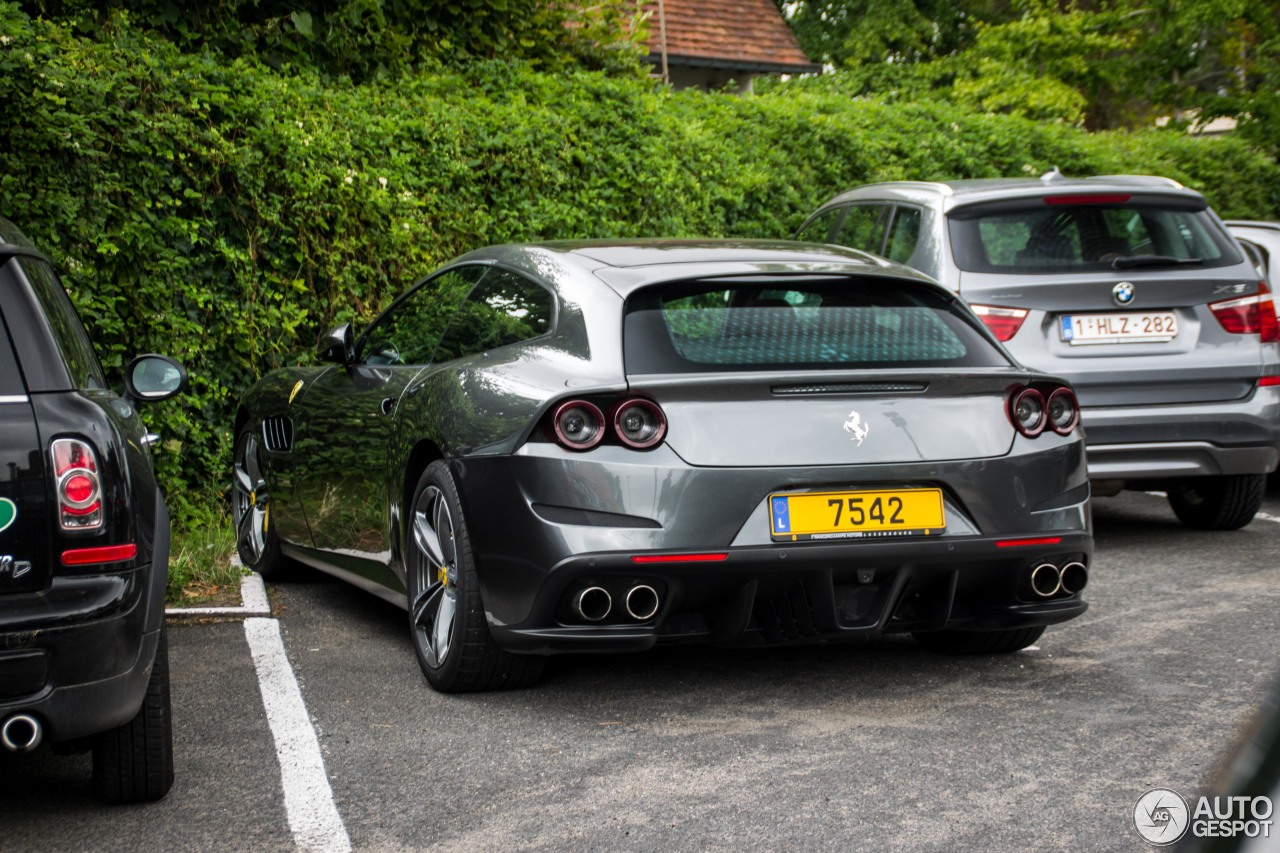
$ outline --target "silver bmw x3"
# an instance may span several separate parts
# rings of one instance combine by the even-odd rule
[[[1163,490],[1181,523],[1200,529],[1236,529],[1250,522],[1262,502],[1266,478],[1280,459],[1280,331],[1271,291],[1201,195],[1165,177],[1113,176],[1067,179],[1055,169],[1041,178],[879,183],[844,192],[822,205],[801,227],[798,238],[870,251],[921,270],[959,293],[1020,362],[1069,379],[1078,395],[1087,442],[1089,474],[1096,497],[1126,489]]]

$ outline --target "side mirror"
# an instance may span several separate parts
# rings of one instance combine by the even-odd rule
[[[321,361],[342,364],[349,364],[355,360],[354,343],[354,333],[350,324],[345,324],[328,331],[322,335],[317,346],[317,356]]]
[[[127,366],[124,373],[124,379],[127,396],[138,402],[157,401],[168,399],[176,395],[186,388],[188,381],[188,373],[181,363],[169,357],[156,354],[144,354],[133,359]]]

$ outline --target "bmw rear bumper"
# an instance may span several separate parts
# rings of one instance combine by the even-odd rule
[[[1207,403],[1125,407],[1087,407],[1081,412],[1088,439],[1088,468],[1092,479],[1156,480],[1188,477],[1270,473],[1280,461],[1280,387],[1262,387],[1243,400]]]

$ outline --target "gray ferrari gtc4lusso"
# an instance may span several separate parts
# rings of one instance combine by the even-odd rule
[[[270,580],[297,562],[324,570],[407,609],[414,647],[429,683],[443,692],[529,685],[550,653],[640,651],[660,643],[825,641],[907,631],[927,648],[952,653],[1009,652],[1034,643],[1045,627],[1083,614],[1092,546],[1084,445],[1075,397],[1065,382],[1016,364],[960,299],[918,272],[852,250],[796,243],[633,241],[497,246],[461,256],[413,287],[358,335],[342,326],[321,339],[319,367],[276,370],[245,394],[236,421],[234,505],[240,555]]]

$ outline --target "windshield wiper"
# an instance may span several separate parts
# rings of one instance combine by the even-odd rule
[[[1114,259],[1111,264],[1113,269],[1126,269],[1147,266],[1183,265],[1201,264],[1203,259],[1197,258],[1181,258],[1165,255],[1139,255],[1137,256],[1121,256]]]

